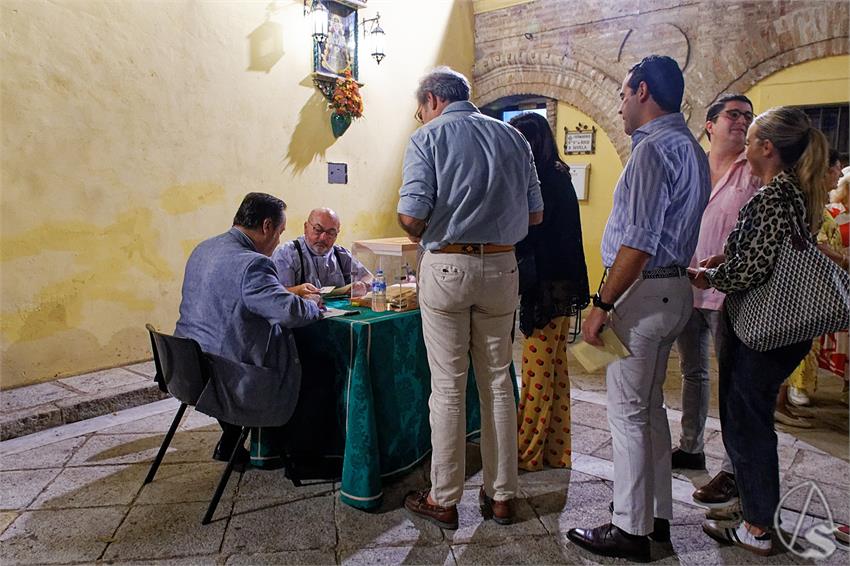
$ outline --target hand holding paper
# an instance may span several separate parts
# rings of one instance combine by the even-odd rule
[[[612,329],[606,326],[599,335],[604,345],[600,348],[587,343],[582,340],[571,346],[570,350],[573,355],[582,365],[586,370],[591,372],[606,366],[614,361],[630,356],[631,354],[628,350],[622,343]]]

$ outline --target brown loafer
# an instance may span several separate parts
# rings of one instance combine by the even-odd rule
[[[513,500],[497,501],[487,496],[482,486],[479,493],[479,502],[482,515],[485,519],[492,517],[495,522],[502,525],[507,525],[512,523],[514,519],[514,515]]]
[[[404,507],[411,514],[427,520],[442,528],[453,530],[458,529],[458,514],[456,506],[444,507],[428,503],[429,488],[424,490],[412,491],[407,494],[404,499]]]
[[[707,484],[693,493],[693,500],[699,504],[710,508],[725,507],[737,502],[738,498],[738,491],[734,475],[724,471],[721,471]]]

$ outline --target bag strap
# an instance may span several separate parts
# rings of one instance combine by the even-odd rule
[[[341,246],[335,245],[334,244],[333,248],[336,259],[340,270],[343,276],[345,286],[351,283],[351,270],[349,269],[348,271],[344,270],[342,261]]]
[[[296,238],[293,242],[299,257],[300,268],[300,272],[297,285],[305,283],[304,279],[305,277],[304,261],[303,254],[299,241]]]
[[[792,201],[786,209],[791,231],[790,235],[792,247],[799,251],[802,251],[806,249],[811,241],[811,238],[807,236],[808,230],[804,227],[796,213],[798,212]]]

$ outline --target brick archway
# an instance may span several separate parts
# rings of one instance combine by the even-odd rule
[[[629,154],[629,139],[622,130],[622,124],[618,115],[620,79],[612,77],[600,69],[582,61],[551,53],[521,52],[494,55],[476,62],[473,92],[476,103],[483,106],[506,96],[519,95],[539,95],[558,100],[574,106],[600,124],[610,138],[624,163]],[[789,49],[758,61],[749,62],[747,70],[738,77],[718,76],[708,72],[716,62],[707,60],[697,61],[686,74],[686,88],[684,106],[693,118],[688,122],[696,135],[701,131],[702,118],[711,102],[723,92],[743,92],[780,70],[802,63],[830,56],[848,54],[847,37],[834,37]]]
[[[580,61],[552,54],[536,55],[535,59],[543,59],[547,62],[537,63],[529,60],[529,54],[519,53],[476,62],[476,69],[486,69],[484,73],[475,76],[473,89],[476,103],[483,106],[506,96],[519,95],[539,95],[571,104],[595,120],[607,132],[621,157],[628,155],[628,139],[622,131],[621,123],[617,113],[619,102],[618,94],[620,83],[600,70]],[[548,62],[560,58],[558,65]],[[500,59],[505,59],[509,64],[501,65]]]

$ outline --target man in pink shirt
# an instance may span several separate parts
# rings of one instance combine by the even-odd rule
[[[701,261],[723,252],[724,243],[736,222],[739,211],[762,184],[752,173],[745,157],[745,142],[747,129],[754,119],[752,103],[745,95],[725,94],[709,107],[706,118],[705,130],[710,142],[709,160],[712,188],[708,203],[703,214],[697,247],[690,266],[695,267]],[[709,372],[709,333],[717,344],[720,311],[725,295],[714,289],[701,290],[694,288],[694,307],[690,320],[677,341],[682,374],[682,429],[679,446],[672,451],[672,468],[705,470],[704,433],[710,395]],[[725,506],[737,500],[737,493],[731,461],[725,456],[721,471],[705,486],[694,493],[694,501],[710,507]]]

